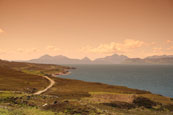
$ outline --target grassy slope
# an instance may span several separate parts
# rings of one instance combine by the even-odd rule
[[[0,88],[1,90],[5,90],[22,91],[32,91],[33,89],[34,88],[38,90],[42,89],[48,85],[48,81],[45,79],[39,76],[34,75],[26,74],[22,72],[7,68],[8,67],[0,67]]]
[[[127,88],[127,87],[120,86],[106,85],[108,84],[96,83],[86,82],[78,80],[65,79],[61,78],[58,78],[50,77],[56,81],[56,82],[55,86],[49,90],[46,94],[57,95],[60,97],[65,98],[77,98],[90,96],[89,92],[111,92],[116,93],[133,94],[150,94],[150,92],[134,89]]]
[[[46,65],[38,64],[24,63],[12,62],[4,61],[0,60],[0,90],[14,90],[21,91],[34,92],[38,90],[44,89],[50,83],[45,79],[40,76],[47,74],[51,72],[53,73],[56,69],[58,71],[56,72],[62,71],[67,67],[52,65]]]
[[[83,81],[66,79],[50,77],[56,81],[56,84],[43,95],[39,96],[34,96],[29,93],[34,92],[33,88],[38,90],[42,89],[48,85],[47,80],[39,76],[43,75],[48,74],[53,74],[65,71],[70,68],[68,67],[53,65],[35,64],[27,63],[9,62],[0,60],[0,90],[22,91],[20,92],[0,92],[0,114],[4,113],[7,114],[15,113],[20,114],[32,113],[33,115],[50,114],[56,114],[54,113],[63,114],[81,114],[85,115],[90,114],[102,114],[100,113],[107,114],[119,113],[128,114],[141,114],[145,113],[150,114],[173,114],[170,112],[173,108],[171,104],[173,103],[170,98],[152,94],[150,92],[127,88],[127,87],[107,85],[106,84],[85,82]],[[142,97],[147,97],[142,99],[142,103],[140,99],[137,104],[131,103],[126,103],[137,97]],[[135,106],[142,104],[140,103],[144,104],[141,106],[150,105],[158,103],[149,109],[138,107]],[[48,104],[44,107],[43,106],[44,104]],[[146,98],[150,99],[149,102]],[[24,91],[26,93],[20,93]],[[120,100],[122,102],[116,102]]]

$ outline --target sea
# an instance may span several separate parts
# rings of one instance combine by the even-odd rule
[[[153,93],[162,95],[164,96],[173,97],[173,65],[91,65],[87,64],[89,65],[69,65],[76,68],[77,69],[71,69],[70,72],[72,72],[68,75],[64,75],[58,76],[64,78],[80,80],[92,82],[98,82],[112,85],[127,86],[127,87],[149,91]]]

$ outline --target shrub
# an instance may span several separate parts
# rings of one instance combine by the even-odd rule
[[[142,106],[146,108],[152,108],[152,106],[156,106],[157,104],[158,103],[154,102],[147,98],[142,97],[138,97],[136,98],[135,98],[133,102],[136,106],[141,107]]]

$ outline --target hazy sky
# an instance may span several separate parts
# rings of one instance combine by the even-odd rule
[[[16,60],[37,58],[38,57],[45,54],[56,55],[64,55],[73,58],[82,58],[86,56],[90,57],[92,59],[108,55],[112,55],[113,53],[122,54],[132,57],[143,57],[151,55],[173,54],[173,0],[0,0],[0,59]]]

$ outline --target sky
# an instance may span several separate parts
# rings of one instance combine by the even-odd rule
[[[173,55],[173,0],[0,0],[0,59],[11,60],[26,60],[36,58],[46,54],[53,56],[58,55],[63,55],[72,58],[78,58],[80,59],[86,56],[93,59],[110,55],[115,53],[121,55],[126,55],[132,58],[137,57],[142,58],[153,55]]]

